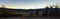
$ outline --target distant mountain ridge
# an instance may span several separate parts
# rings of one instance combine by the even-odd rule
[[[16,12],[31,12],[35,11],[39,12],[43,11],[41,12],[46,11],[46,8],[38,9],[31,9],[27,10],[23,9],[10,9],[4,8],[0,8],[0,10],[5,9]],[[50,7],[48,10],[55,10],[55,8],[51,9]],[[60,11],[60,8],[57,9]]]

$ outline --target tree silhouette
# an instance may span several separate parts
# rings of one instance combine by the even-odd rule
[[[55,8],[55,12],[56,16],[58,12],[59,14],[58,9],[60,7],[56,5]]]
[[[2,12],[3,16],[7,16],[9,13],[7,7],[6,9],[4,5],[2,5]]]
[[[44,7],[46,8],[44,15],[45,16],[47,16],[49,7],[48,6]]]
[[[32,16],[33,14],[34,13],[29,14]]]
[[[36,16],[39,16],[39,12],[36,11]]]
[[[52,16],[54,14],[53,11],[54,13],[53,8],[54,7],[50,6],[50,11],[49,9],[50,13],[49,11],[49,16]]]

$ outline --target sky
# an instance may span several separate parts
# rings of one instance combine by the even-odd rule
[[[6,8],[10,8],[17,9],[38,9],[46,7],[48,5],[56,4],[58,2],[59,4],[60,0],[0,0],[0,5],[2,8],[2,5],[5,5]]]

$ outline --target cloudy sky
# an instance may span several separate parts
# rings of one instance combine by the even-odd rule
[[[4,5],[8,8],[20,9],[34,9],[43,8],[47,5],[57,4],[56,3],[58,2],[59,4],[60,0],[0,0],[0,6]]]

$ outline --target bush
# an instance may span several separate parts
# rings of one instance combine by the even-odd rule
[[[1,15],[0,13],[0,17],[3,17],[2,13]]]

